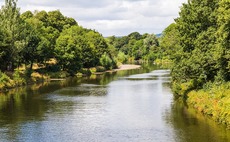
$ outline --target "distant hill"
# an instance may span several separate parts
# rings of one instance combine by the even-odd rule
[[[156,37],[158,37],[158,38],[162,36],[162,33],[158,33],[160,34],[156,34],[155,33]],[[123,36],[114,36],[117,38],[121,38],[125,36]],[[107,37],[106,37],[104,38],[109,38]]]
[[[162,35],[162,33],[160,33],[155,35],[158,37],[161,37]]]

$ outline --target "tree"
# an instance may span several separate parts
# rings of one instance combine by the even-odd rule
[[[97,66],[99,62],[100,58],[101,57],[103,53],[108,52],[108,46],[105,40],[102,36],[102,35],[97,32],[93,31],[90,31],[86,33],[86,37],[88,40],[88,45],[90,46],[85,47],[82,52],[84,59],[82,60],[83,64],[83,66],[88,68],[93,66]]]
[[[145,59],[148,60],[154,61],[156,59],[161,57],[159,55],[161,54],[159,48],[159,43],[157,37],[153,34],[151,34],[147,36],[144,40],[144,46],[143,46],[144,48],[142,50],[142,57],[143,55]]]
[[[173,59],[175,58],[174,54],[180,50],[179,41],[179,33],[177,29],[177,26],[179,26],[175,23],[170,24],[164,31],[163,30],[162,37],[160,39],[160,47],[163,53],[163,56],[164,58]]]
[[[47,26],[50,26],[56,29],[60,32],[65,28],[68,28],[74,25],[78,25],[76,21],[72,18],[70,18],[63,16],[61,12],[58,10],[54,10],[56,11],[52,11],[48,12],[47,19],[45,20],[44,18],[44,21],[47,21]],[[45,15],[42,17],[46,16],[44,12],[41,14]]]
[[[122,52],[120,50],[117,56],[117,58],[118,62],[123,63],[127,62],[128,61],[127,56],[128,55],[126,55]]]
[[[4,35],[2,42],[1,49],[4,50],[2,54],[2,57],[5,63],[6,64],[1,65],[1,69],[4,71],[5,70],[13,70],[15,67],[17,63],[18,57],[19,59],[19,54],[18,54],[23,47],[23,40],[21,39],[21,35],[20,35],[23,29],[22,28],[22,20],[20,19],[20,15],[19,8],[17,8],[17,1],[13,0],[5,0],[5,5],[3,6],[2,7],[0,11],[0,26],[2,35]]]
[[[85,30],[81,27],[77,26],[73,26],[68,29],[66,29],[62,32],[57,40],[56,47],[55,46],[56,57],[60,66],[62,66],[62,69],[67,71],[72,74],[75,74],[77,70],[81,69],[83,65],[83,63],[81,62],[83,58],[82,55],[82,50],[83,48],[87,48],[88,45],[85,36],[84,38]]]
[[[40,31],[42,27],[42,22],[37,19],[33,18],[29,18],[31,19],[26,19],[26,26],[24,30],[24,33],[26,38],[25,43],[26,43],[24,48],[23,49],[21,55],[22,53],[23,59],[25,64],[29,64],[30,65],[29,69],[31,73],[34,62],[38,62],[38,60],[42,55],[39,54],[39,50],[38,48],[41,41]],[[30,77],[30,74],[28,74],[28,77]]]
[[[44,11],[35,11],[34,16],[34,18],[38,19],[40,21],[44,23],[42,24],[46,27],[49,26],[48,23],[49,25],[48,20],[48,16],[47,12],[43,10]]]
[[[230,81],[230,73],[229,75],[230,67],[230,1],[221,0],[219,3],[219,7],[217,10],[217,28],[218,26],[217,35],[217,39],[218,45],[217,43],[216,53],[219,53],[216,59],[217,61],[218,59],[219,63],[217,67],[220,69],[218,73],[217,73],[219,77],[221,80]]]
[[[143,37],[142,36],[141,34],[137,32],[134,32],[132,33],[127,36],[131,39],[139,40]]]
[[[23,21],[24,20],[28,19],[33,18],[34,15],[33,14],[31,11],[27,11],[23,13],[20,15],[20,17]]]
[[[111,59],[107,53],[105,53],[101,56],[100,60],[100,64],[107,69],[112,69],[113,63],[112,59]]]
[[[204,1],[196,0],[192,0],[182,6],[180,16],[176,21],[176,28],[177,33],[175,41],[176,41],[180,44],[176,44],[177,51],[173,56],[174,64],[172,70],[172,76],[173,84],[178,84],[180,85],[186,83],[190,84],[187,90],[201,88],[206,82],[219,80],[226,81],[226,66],[227,62],[224,57],[226,47],[220,46],[217,33],[218,29],[217,18],[219,6],[219,0],[202,0]]]

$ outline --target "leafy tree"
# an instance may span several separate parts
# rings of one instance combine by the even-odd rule
[[[48,13],[47,12],[43,10],[44,11],[35,11],[34,16],[34,18],[38,19],[40,21],[44,23],[42,24],[46,27],[49,26],[48,23],[49,25],[48,20]]]
[[[90,45],[84,48],[83,49],[83,54],[82,52],[84,59],[82,60],[84,67],[90,68],[88,67],[96,66],[98,65],[101,55],[106,52],[110,52],[108,50],[108,46],[103,36],[97,32],[93,31],[90,31],[86,33],[86,37],[84,37],[88,39],[88,44]]]
[[[50,26],[56,29],[60,32],[64,29],[64,27],[68,28],[74,25],[77,25],[77,22],[72,18],[68,18],[62,15],[62,13],[58,10],[54,10],[56,11],[52,11],[48,12],[47,19],[46,18],[47,22],[47,26]],[[44,14],[42,15],[46,16],[44,12],[43,12]]]
[[[113,63],[112,59],[111,59],[107,53],[105,53],[101,56],[100,60],[100,64],[107,69],[112,69]]]
[[[45,27],[43,26],[40,30],[39,34],[41,39],[41,42],[39,43],[38,50],[40,57],[38,61],[40,63],[44,63],[45,65],[47,60],[48,62],[50,59],[55,57],[54,51],[57,38],[59,37],[59,31],[56,29],[50,26],[49,27]]]
[[[24,20],[29,19],[34,17],[33,13],[31,11],[27,11],[23,13],[20,15],[20,16],[22,20]]]
[[[142,36],[141,34],[137,32],[134,32],[128,35],[129,39],[132,39],[139,40],[143,37]]]
[[[85,31],[82,27],[77,26],[73,26],[68,29],[66,29],[62,32],[57,40],[56,47],[55,46],[56,57],[58,61],[58,64],[61,65],[63,70],[67,70],[69,73],[74,74],[75,74],[76,71],[82,68],[83,64],[82,62],[81,62],[83,58],[82,55],[82,49],[86,48],[90,45],[88,45],[86,40],[83,35],[84,35]]]
[[[163,32],[159,42],[160,42],[160,47],[163,53],[163,57],[166,58],[170,59],[174,59],[175,55],[175,53],[176,53],[180,50],[179,39],[179,33],[177,29],[177,26],[179,26],[175,23],[173,23],[169,25]]]
[[[227,46],[226,44],[229,38],[222,38],[227,36],[222,35],[228,35],[227,24],[227,20],[226,20],[229,3],[227,5],[224,1],[212,0],[205,0],[201,1],[197,0],[188,1],[188,3],[183,5],[181,9],[180,16],[176,21],[175,29],[177,34],[172,43],[163,45],[164,47],[168,46],[173,45],[174,40],[180,44],[176,44],[177,51],[173,56],[174,61],[174,65],[172,69],[172,73],[173,83],[178,85],[189,83],[188,89],[194,89],[201,88],[206,82],[221,81],[229,81],[229,76],[227,67],[228,65]],[[166,38],[170,33],[166,33]],[[163,43],[167,43],[166,41]]]
[[[229,50],[230,44],[230,5],[230,1],[221,0],[219,3],[219,6],[217,10],[217,28],[218,26],[217,35],[217,42],[216,53],[218,53],[217,56],[215,56],[218,61],[218,66],[216,66],[220,69],[217,74],[218,74],[218,76],[221,80],[230,81],[230,76],[229,72],[230,68],[230,48]]]
[[[127,56],[128,55],[126,55],[122,52],[120,50],[117,56],[117,60],[122,63],[124,63],[128,61]]]
[[[144,40],[144,49],[142,49],[142,56],[144,56],[146,60],[151,60],[153,61],[161,56],[158,56],[161,54],[159,48],[159,43],[157,37],[153,34],[151,34],[147,36]],[[151,53],[150,55],[148,54]]]
[[[5,64],[1,65],[1,68],[3,71],[9,69],[7,70],[12,70],[15,68],[17,61],[19,57],[18,54],[22,48],[22,42],[20,35],[22,28],[20,16],[19,8],[17,8],[17,4],[15,0],[5,0],[5,5],[3,6],[2,7],[0,11],[0,21],[1,35],[3,35],[1,49],[2,50],[1,57],[3,61],[4,59]]]
[[[41,39],[39,32],[42,26],[42,23],[38,20],[34,18],[31,18],[26,20],[27,25],[26,25],[25,29],[26,41],[25,47],[23,49],[21,54],[22,54],[24,62],[25,63],[30,65],[29,69],[30,71],[28,72],[31,72],[34,62],[37,62],[39,58],[38,48],[40,43]],[[30,77],[30,74],[28,74],[28,77]]]
[[[132,54],[135,60],[140,60],[143,56],[142,57],[144,46],[144,41],[145,40],[141,39],[137,41],[136,41],[133,47],[132,48]]]

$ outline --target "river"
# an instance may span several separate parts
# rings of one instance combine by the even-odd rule
[[[170,78],[168,70],[160,70],[153,66],[143,66],[143,68],[138,70],[121,71],[113,73],[107,73],[102,75],[80,78],[71,78],[65,81],[58,81],[25,87],[19,88],[0,95],[0,142],[83,142],[226,142],[230,141],[230,131],[223,126],[217,124],[208,118],[203,116],[187,106],[182,102],[174,99],[171,91],[169,87]]]

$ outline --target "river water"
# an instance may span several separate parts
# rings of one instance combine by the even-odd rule
[[[59,81],[15,89],[7,93],[0,95],[0,142],[6,142],[70,142],[226,142],[230,141],[230,131],[223,126],[217,124],[208,118],[196,112],[184,104],[183,102],[174,100],[169,85],[170,79],[168,70],[159,70],[152,66],[144,66],[139,70],[120,71],[115,73],[109,73],[102,75],[87,77],[79,79],[73,78],[63,81]]]

